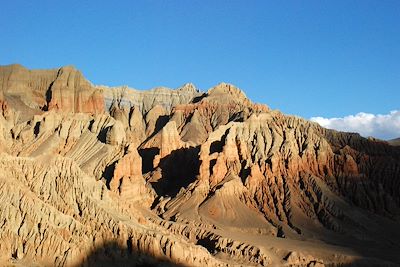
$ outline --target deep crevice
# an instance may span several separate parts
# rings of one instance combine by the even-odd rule
[[[153,182],[152,185],[158,196],[168,196],[175,197],[182,187],[185,188],[190,184],[196,180],[196,177],[199,173],[200,163],[198,154],[200,150],[200,146],[195,147],[183,148],[171,152],[168,156],[167,156],[160,160],[159,166],[161,170],[161,179],[156,182]]]

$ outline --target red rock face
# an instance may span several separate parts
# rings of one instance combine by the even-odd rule
[[[80,72],[71,67],[64,67],[59,70],[57,77],[49,89],[48,95],[51,95],[48,107],[49,110],[55,109],[64,111],[65,112],[103,113],[104,111],[104,98],[99,90],[93,88]]]
[[[156,264],[161,260],[192,266],[309,266],[366,264],[395,266],[399,264],[400,166],[400,148],[383,141],[366,139],[358,135],[327,130],[312,122],[270,110],[267,106],[253,103],[237,88],[228,84],[220,84],[201,95],[190,83],[175,91],[163,88],[140,92],[122,88],[93,87],[78,70],[68,67],[46,71],[30,71],[18,65],[0,67],[0,223],[0,265],[15,263],[22,266],[32,263],[47,266],[113,265],[118,266]],[[107,95],[107,111],[103,95]]]
[[[95,88],[84,78],[80,72],[72,67],[63,67],[57,70],[49,70],[31,71],[19,65],[12,65],[8,66],[4,66],[0,68],[0,79],[2,86],[0,89],[5,99],[9,98],[13,101],[19,101],[19,106],[13,107],[21,109],[24,113],[29,108],[51,110],[53,109],[66,112],[102,113],[105,111],[104,104],[104,98],[100,90]]]

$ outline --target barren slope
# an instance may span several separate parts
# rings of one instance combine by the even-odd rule
[[[204,93],[199,92],[191,83],[174,90],[162,87],[142,92],[125,87],[111,88],[93,85],[72,67],[49,70],[28,70],[19,65],[0,66],[0,225],[0,265],[41,266],[134,266],[142,264],[180,264],[188,266],[297,266],[350,265],[395,266],[400,264],[400,234],[399,230],[400,194],[400,148],[381,141],[365,139],[358,135],[327,130],[312,122],[271,110],[267,106],[252,103],[241,90],[224,82]]]

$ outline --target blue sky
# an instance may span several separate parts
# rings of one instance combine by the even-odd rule
[[[177,87],[187,82],[193,82],[198,88],[205,90],[222,81],[237,85],[254,101],[267,104],[286,113],[299,115],[306,118],[321,116],[326,118],[341,117],[362,112],[388,115],[390,111],[399,109],[400,89],[400,2],[383,0],[335,1],[163,1],[14,1],[3,1],[0,11],[0,64],[20,63],[30,68],[51,68],[72,64],[82,71],[87,78],[96,84],[115,85],[127,85],[139,89],[147,89],[157,86]]]

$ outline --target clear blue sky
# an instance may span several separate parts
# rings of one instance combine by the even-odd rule
[[[253,101],[264,103],[288,113],[305,117],[318,116],[330,117],[354,114],[358,112],[383,113],[400,108],[400,1],[369,0],[295,1],[155,1],[2,1],[0,11],[0,64],[20,63],[30,68],[51,68],[72,64],[82,71],[87,78],[96,84],[115,85],[128,85],[142,90],[162,85],[174,88],[191,81],[199,88],[205,90],[222,81],[232,83],[243,89]]]

